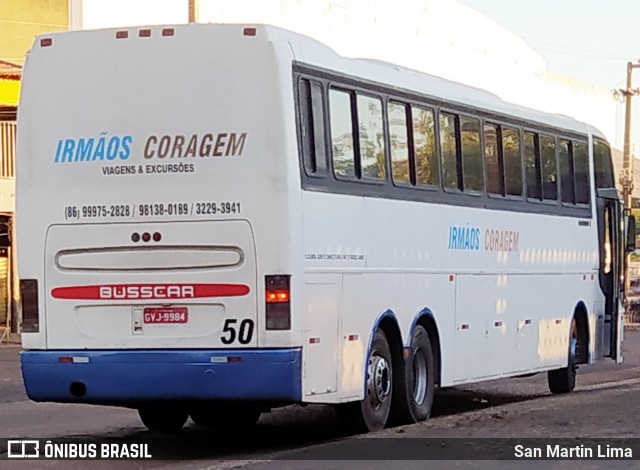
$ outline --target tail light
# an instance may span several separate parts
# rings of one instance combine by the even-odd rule
[[[290,291],[290,275],[271,275],[265,276],[266,292],[266,330],[290,330],[291,326]]]
[[[20,284],[22,303],[22,331],[26,333],[35,333],[39,332],[39,321],[38,298],[38,284],[37,280],[29,279],[20,280]]]

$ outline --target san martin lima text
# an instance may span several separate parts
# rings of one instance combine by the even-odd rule
[[[516,445],[514,448],[514,456],[518,458],[582,458],[587,459],[591,458],[595,459],[600,458],[633,458],[633,453],[631,448],[625,447],[614,447],[608,444],[604,445],[584,446],[586,445],[566,446],[558,445],[548,445],[545,447],[529,447],[522,445]]]

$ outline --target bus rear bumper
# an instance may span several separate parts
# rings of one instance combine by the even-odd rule
[[[139,350],[133,351],[111,350],[87,350],[21,351],[21,367],[27,394],[31,400],[81,403],[120,404],[160,400],[180,400],[189,401],[226,399],[294,402],[301,401],[301,350],[297,348],[285,349],[249,350]]]

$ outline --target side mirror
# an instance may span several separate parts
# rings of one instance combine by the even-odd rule
[[[627,254],[632,252],[636,250],[636,223],[634,215],[630,215],[625,217],[626,221],[626,241],[625,250]]]

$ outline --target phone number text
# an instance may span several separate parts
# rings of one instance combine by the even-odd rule
[[[229,201],[213,202],[203,201],[189,203],[185,202],[155,203],[123,204],[104,205],[100,204],[86,205],[69,205],[64,208],[64,214],[65,220],[70,220],[115,218],[150,217],[198,216],[240,214],[242,209],[239,201]]]

